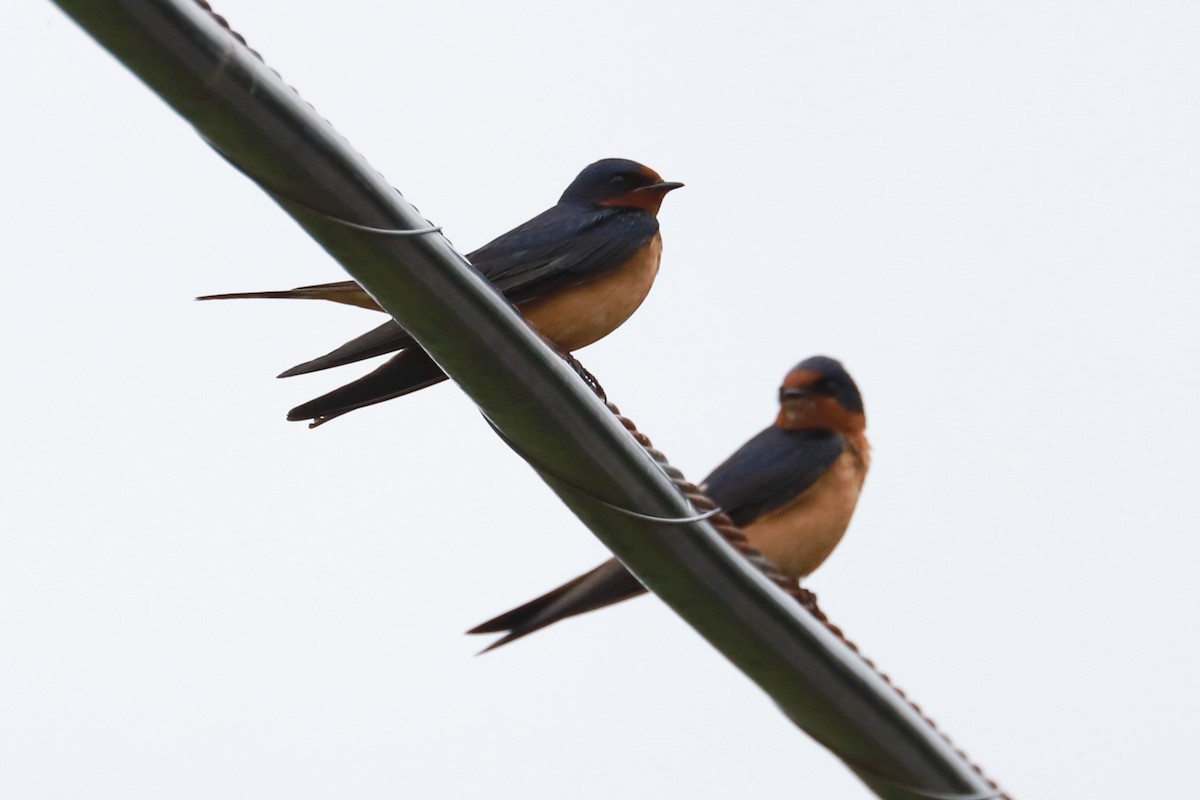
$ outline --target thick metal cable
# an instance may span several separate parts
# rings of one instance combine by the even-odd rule
[[[965,797],[994,788],[909,705],[840,643],[837,628],[824,627],[797,610],[754,569],[732,556],[718,534],[730,535],[725,516],[668,528],[624,515],[567,490],[560,497],[649,586],[775,700],[791,719],[836,753],[880,796],[900,800],[935,796]],[[683,477],[647,460],[658,451],[637,449],[566,364],[544,347],[507,304],[440,236],[376,236],[282,203],[284,208],[401,323],[507,435],[540,463],[620,507],[664,518],[682,518],[694,511],[674,485]],[[420,230],[429,224],[340,137],[203,4],[184,0],[56,0],[58,4],[217,146],[308,207],[377,230]]]
[[[749,543],[743,531],[696,485],[687,481],[680,470],[670,465],[666,455],[652,445],[651,440],[639,431],[631,420],[623,415],[615,404],[607,402],[608,408],[660,466],[695,508],[708,508],[716,529],[736,550],[759,569],[769,579],[785,591],[852,650],[910,706],[989,785],[990,789],[967,793],[938,792],[907,784],[879,771],[873,766],[853,757],[826,741],[803,725],[806,732],[860,774],[869,775],[877,782],[892,786],[913,796],[933,800],[1012,800],[1003,791],[942,732],[928,715],[901,690],[847,638],[842,630],[831,622],[818,605],[816,595],[800,586],[798,581],[779,572],[771,562]]]

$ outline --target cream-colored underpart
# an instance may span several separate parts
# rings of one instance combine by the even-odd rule
[[[868,468],[868,456],[849,445],[846,450],[817,482],[791,503],[764,516],[743,528],[751,545],[761,552],[783,573],[796,577],[808,575],[821,565],[840,541],[852,517]]]
[[[555,293],[548,297],[527,301],[519,306],[522,315],[543,335],[568,352],[584,347],[602,338],[625,322],[637,309],[648,294],[658,272],[662,247],[660,235],[656,237],[634,257],[619,267],[601,276]]]

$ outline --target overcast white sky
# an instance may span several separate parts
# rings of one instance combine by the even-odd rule
[[[810,582],[829,614],[985,769],[1018,797],[1176,797],[1190,788],[1200,706],[1195,686],[1200,515],[1196,509],[1200,335],[1200,5],[1185,3],[826,4],[706,3],[343,3],[219,0],[216,9],[459,247],[468,251],[550,205],[580,168],[602,156],[634,157],[688,186],[665,201],[663,272],[645,307],[621,330],[581,355],[614,400],[695,480],[772,419],[776,384],[792,363],[817,352],[841,357],[864,390],[876,460],[858,514],[841,548]],[[287,409],[363,372],[358,367],[278,382],[272,376],[377,324],[375,314],[320,304],[193,304],[193,295],[340,280],[344,273],[263,195],[206,148],[183,122],[48,2],[7,7],[0,91],[6,288],[0,295],[7,419],[0,433],[0,778],[6,797],[205,798],[867,797],[842,764],[792,727],[757,689],[652,597],[576,619],[483,658],[462,631],[571,577],[604,557],[602,547],[492,433],[452,384],[351,415],[314,431],[283,419]]]

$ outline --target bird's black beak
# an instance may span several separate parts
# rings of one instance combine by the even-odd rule
[[[633,192],[648,192],[652,191],[664,194],[684,186],[684,184],[679,182],[668,182],[664,181],[634,189]]]
[[[780,403],[790,400],[797,400],[812,397],[812,392],[802,387],[781,387],[779,394],[779,399]]]

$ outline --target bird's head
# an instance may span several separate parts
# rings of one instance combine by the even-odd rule
[[[775,426],[790,429],[826,429],[847,435],[861,434],[865,429],[865,416],[862,398],[854,381],[839,361],[825,356],[813,356],[799,363],[787,374],[779,391],[780,409]]]
[[[568,187],[559,200],[560,204],[636,209],[644,210],[656,215],[666,194],[675,189],[682,187],[683,183],[663,181],[660,175],[653,170],[634,161],[623,159],[604,159],[587,166]]]

